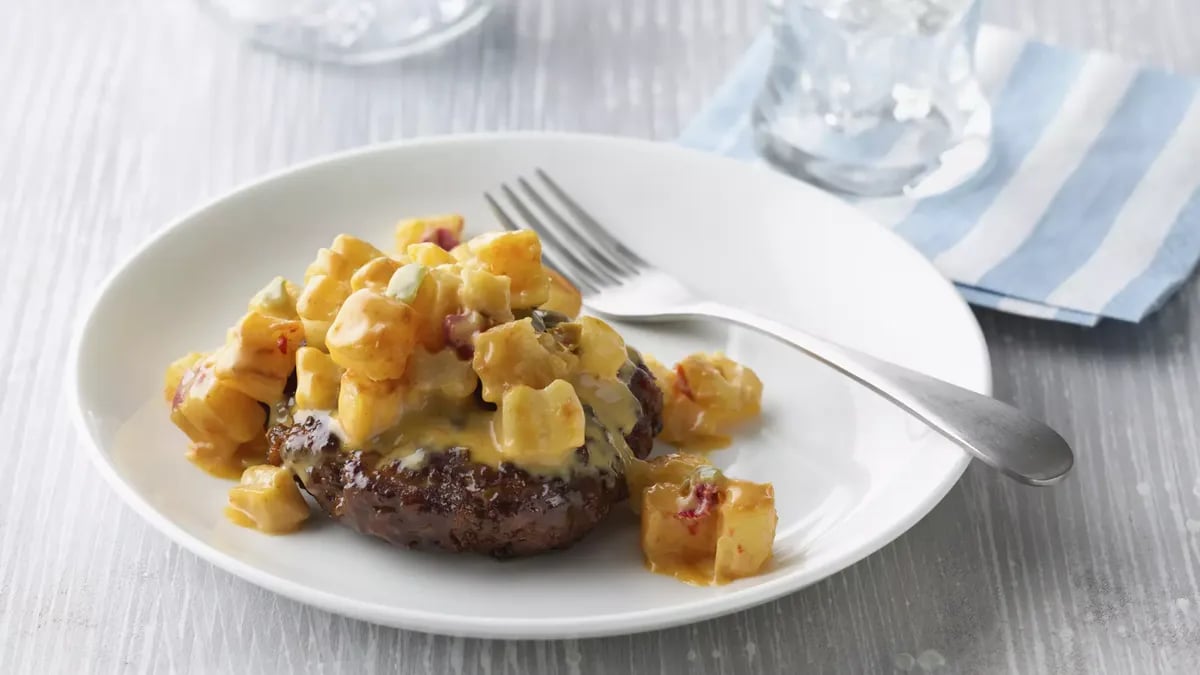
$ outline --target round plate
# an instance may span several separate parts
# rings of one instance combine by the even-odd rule
[[[76,338],[70,377],[76,416],[97,468],[132,507],[171,539],[235,575],[294,599],[361,619],[420,631],[480,637],[551,638],[629,633],[700,620],[765,602],[831,575],[885,545],[925,515],[955,483],[969,462],[966,455],[898,410],[828,369],[764,337],[719,325],[619,326],[629,342],[669,363],[695,350],[722,350],[757,370],[765,384],[763,418],[711,458],[735,477],[774,483],[780,517],[773,564],[764,574],[719,587],[695,587],[645,570],[638,545],[636,519],[623,509],[569,551],[511,561],[392,548],[316,516],[297,534],[273,538],[230,524],[222,515],[229,483],[206,475],[184,459],[185,437],[170,424],[160,391],[165,364],[187,352],[217,346],[252,294],[277,273],[298,280],[317,249],[347,231],[389,248],[393,223],[402,217],[443,212],[464,213],[470,234],[497,228],[481,193],[542,166],[628,245],[701,293],[765,313],[844,344],[987,394],[991,384],[986,347],[974,318],[954,290],[916,251],[832,196],[761,168],[664,144],[604,137],[545,134],[508,134],[445,138],[367,148],[316,161],[243,187],[172,224],[142,248],[106,282]]]

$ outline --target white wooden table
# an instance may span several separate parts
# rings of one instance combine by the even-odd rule
[[[150,672],[654,673],[941,672],[1099,673],[1200,672],[1200,435],[1194,415],[1200,401],[1200,292],[1192,283],[1159,314],[1139,326],[1113,324],[1087,330],[988,313],[979,316],[993,351],[998,395],[1048,419],[1076,441],[1079,470],[1056,490],[1024,489],[976,466],[933,513],[898,541],[846,572],[765,607],[688,627],[615,639],[529,643],[451,639],[381,628],[307,608],[244,583],[173,545],[124,507],[87,465],[63,412],[64,353],[81,301],[134,246],[179,212],[259,174],[327,152],[382,140],[470,130],[572,129],[671,139],[702,102],[763,21],[755,0],[507,0],[481,30],[439,52],[394,66],[365,70],[321,68],[252,51],[204,19],[189,0],[7,0],[0,9],[0,312],[8,328],[0,333],[0,425],[8,438],[0,457],[0,673]],[[1200,75],[1200,16],[1188,0],[996,0],[987,9],[991,20],[1067,45],[1105,49]]]

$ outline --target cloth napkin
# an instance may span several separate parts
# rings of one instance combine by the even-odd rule
[[[1005,29],[984,26],[977,43],[977,73],[993,107],[994,153],[992,168],[978,180],[950,193],[922,199],[857,200],[859,207],[922,251],[971,303],[1022,315],[1092,326],[1105,317],[1136,322],[1157,309],[1190,274],[1200,256],[1200,108],[1194,79],[1132,64],[1106,54],[1078,52],[1031,41]],[[710,102],[681,135],[680,142],[694,148],[757,161],[748,115],[773,56],[768,32],[758,38]]]

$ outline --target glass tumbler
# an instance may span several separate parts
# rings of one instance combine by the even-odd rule
[[[980,17],[980,0],[769,0],[775,50],[767,80],[755,104],[752,119],[756,144],[768,162],[798,178],[846,193],[868,196],[907,194],[922,196],[952,189],[978,173],[987,164],[991,146],[991,111],[975,77],[974,48]]]
[[[258,44],[283,54],[306,59],[347,64],[366,64],[390,61],[434,48],[460,35],[478,24],[492,8],[492,0],[201,0],[202,4]]]

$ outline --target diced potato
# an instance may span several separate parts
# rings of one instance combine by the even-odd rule
[[[642,492],[651,486],[662,483],[673,483],[680,486],[700,467],[709,465],[708,460],[701,455],[689,453],[671,453],[643,461],[637,461],[626,467],[627,480],[631,497],[630,504],[636,511],[640,509]]]
[[[282,277],[276,277],[251,298],[248,307],[248,311],[280,319],[299,319],[296,306],[299,295],[299,289],[289,281]]]
[[[461,292],[462,303],[465,308],[478,312],[496,323],[510,322],[513,318],[510,299],[511,280],[507,277],[493,274],[485,269],[474,267],[468,267],[461,270],[462,285]]]
[[[299,316],[303,319],[318,321],[332,321],[351,292],[349,283],[326,275],[316,275],[309,278],[299,296],[297,303],[297,309]]]
[[[777,522],[773,490],[771,484],[759,484],[746,481],[730,480],[724,491],[724,498],[718,512],[718,538],[715,550],[714,582],[721,583],[759,573],[771,556]]]
[[[541,263],[541,245],[536,233],[527,230],[485,234],[470,240],[467,244],[473,259],[492,273],[509,277],[511,281],[511,304],[513,308],[527,308],[541,306],[549,297],[550,280]]]
[[[345,234],[339,234],[334,240],[330,247],[332,251],[341,255],[348,263],[352,267],[356,269],[375,259],[386,256],[383,252],[364,240]]]
[[[613,378],[628,359],[628,353],[623,339],[609,324],[597,318],[586,316],[578,319],[581,330],[576,352],[580,358],[580,367],[583,371],[601,378]]]
[[[400,252],[406,252],[409,245],[422,242],[435,236],[438,229],[446,230],[456,240],[461,240],[464,226],[464,220],[462,216],[457,214],[446,214],[406,220],[397,224],[395,234],[395,251]]]
[[[718,424],[731,425],[757,416],[761,410],[762,383],[752,370],[737,363],[720,353],[690,355],[678,364],[677,371],[681,378],[685,378],[693,399],[704,408],[707,414],[719,418]]]
[[[326,337],[326,345],[333,360],[340,366],[372,380],[394,380],[402,377],[409,357],[416,343],[417,322],[413,308],[402,302],[363,288],[352,294],[341,307]]]
[[[437,244],[432,242],[419,242],[421,243],[410,244],[406,250],[407,257],[414,262],[430,267],[445,264],[454,264],[456,261],[450,253]]]
[[[219,380],[215,375],[212,357],[198,362],[181,381],[180,391],[172,410],[172,418],[195,442],[205,442],[214,439],[226,438],[238,443],[250,440],[257,434],[262,434],[266,418],[265,412],[259,402]],[[178,424],[177,417],[187,421],[186,426]]]
[[[514,386],[504,393],[500,407],[501,419],[502,452],[508,457],[526,466],[560,466],[578,448],[585,444],[585,420],[582,405],[571,384],[561,379],[540,390],[521,385]]]
[[[711,582],[719,519],[715,509],[685,517],[680,516],[681,485],[673,483],[659,483],[651,486],[642,493],[641,520],[641,546],[647,563],[652,571],[673,575],[683,580],[702,584]]]
[[[313,276],[326,276],[338,281],[348,282],[357,267],[346,256],[339,252],[323,248],[318,250],[317,258],[306,269],[304,277],[306,285]]]
[[[301,319],[305,334],[307,344],[315,348],[323,350],[327,350],[325,339],[329,329],[333,321],[327,321],[307,319]]]
[[[329,355],[317,349],[308,346],[299,348],[296,355],[296,371],[297,385],[295,395],[295,407],[302,410],[332,410],[337,407],[339,390],[343,369],[335,363]]]
[[[227,343],[214,355],[214,370],[217,377],[224,383],[259,401],[271,404],[281,399],[286,381],[294,366],[295,353],[304,337],[301,321],[276,318],[250,311],[229,332]]]
[[[382,293],[387,287],[392,276],[401,266],[401,262],[386,256],[381,256],[369,261],[359,268],[352,276],[350,282],[351,293],[365,288]]]
[[[453,350],[446,349],[431,353],[419,346],[410,357],[404,379],[409,388],[409,401],[415,407],[422,407],[431,399],[450,402],[463,400],[471,396],[480,383],[470,361],[460,360]]]
[[[537,389],[547,387],[555,380],[568,378],[571,371],[570,364],[563,356],[550,350],[533,327],[529,318],[498,325],[476,336],[473,366],[482,383],[482,396],[485,401],[499,403],[505,391],[511,387],[523,385]]]
[[[203,352],[191,352],[170,364],[167,369],[164,378],[163,398],[168,404],[172,404],[175,398],[180,384],[184,377],[192,368],[195,364],[206,356]]]
[[[299,490],[290,470],[265,464],[250,467],[242,474],[240,483],[229,490],[228,509],[241,517],[231,518],[240,524],[245,524],[268,534],[280,534],[296,531],[310,515],[310,510]]]
[[[579,290],[564,277],[554,270],[546,267],[545,272],[549,278],[550,282],[547,300],[540,305],[542,309],[559,312],[572,319],[577,318],[582,308],[582,298]]]
[[[417,317],[417,339],[427,350],[434,352],[442,349],[446,343],[445,317],[459,313],[461,309],[460,292],[461,281],[457,266],[441,265],[429,269],[412,304]]]
[[[692,449],[712,449],[727,446],[730,441],[729,432],[737,425],[758,416],[761,410],[762,383],[752,370],[718,354],[693,354],[681,361],[672,372],[650,357],[644,357],[664,393],[663,429],[659,437],[666,442]]]
[[[403,410],[405,391],[400,380],[378,381],[361,376],[349,371],[342,375],[338,400],[338,419],[350,447],[359,446],[396,424]]]

